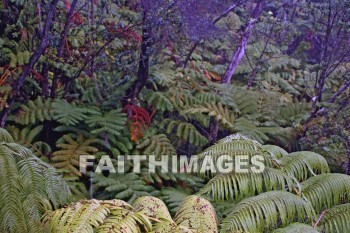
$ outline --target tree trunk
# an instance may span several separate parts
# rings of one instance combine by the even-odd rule
[[[265,5],[265,0],[261,0],[257,3],[255,8],[251,14],[249,21],[246,25],[241,37],[241,39],[237,48],[233,55],[233,56],[229,65],[226,70],[224,75],[221,81],[221,83],[226,84],[230,83],[232,77],[235,71],[235,70],[241,61],[245,53],[245,50],[251,34],[256,22],[260,16],[262,12]]]
[[[12,83],[13,92],[13,96],[8,103],[8,107],[4,109],[1,113],[0,122],[0,127],[4,127],[7,117],[15,100],[20,93],[20,89],[21,89],[25,80],[29,75],[31,70],[34,66],[49,44],[49,39],[50,29],[52,25],[55,14],[59,0],[52,0],[49,6],[49,10],[46,18],[42,38],[40,43],[29,60],[29,63],[24,66],[21,73],[17,79]]]

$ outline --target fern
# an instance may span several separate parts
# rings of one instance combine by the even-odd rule
[[[292,192],[294,187],[294,183],[292,179],[282,172],[278,170],[271,168],[267,168],[261,173],[255,173],[251,171],[248,173],[236,173],[234,172],[221,174],[217,175],[207,183],[205,187],[201,189],[200,194],[208,194],[215,200],[232,200],[237,201],[247,197],[253,196],[260,193],[269,191],[278,190],[286,190]]]
[[[134,211],[133,207],[123,201],[118,200],[100,201],[94,199],[90,200],[84,200],[70,205],[62,209],[47,213],[44,218],[43,221],[46,232],[60,232],[64,233],[73,232],[77,233],[84,232],[91,233],[95,232],[99,233],[106,232],[116,232],[120,233],[125,232],[139,232],[143,229],[150,231],[152,228],[152,224],[150,220],[146,215]]]
[[[53,101],[52,105],[54,117],[53,118],[63,125],[75,125],[79,122],[87,119],[87,113],[95,113],[95,111],[93,110],[89,110],[89,109],[77,106],[76,103],[70,103],[65,100],[60,99]]]
[[[224,107],[221,103],[217,104],[211,104],[207,103],[203,105],[205,106],[197,105],[188,108],[183,111],[183,114],[189,114],[202,113],[209,114],[207,115],[215,118],[215,119],[230,129],[234,128],[234,125],[235,117],[227,107]]]
[[[2,130],[1,137],[7,140],[0,142],[0,230],[3,232],[41,232],[40,220],[45,211],[59,206],[68,202],[70,198],[70,192],[67,185],[56,172],[52,166],[43,162],[32,154],[32,152],[23,146],[13,143],[9,135],[6,131]]]
[[[94,142],[94,139],[85,139],[82,135],[78,135],[75,141],[70,135],[64,135],[62,141],[56,145],[60,150],[54,152],[52,159],[52,165],[56,168],[63,171],[65,174],[65,176],[83,176],[80,172],[76,167],[81,166],[80,161],[80,156],[84,155],[88,155],[94,153],[98,151],[98,149],[90,145],[90,144]]]
[[[175,222],[179,225],[187,227],[191,230],[195,232],[210,232],[214,233],[218,232],[217,225],[217,218],[215,213],[215,209],[213,207],[210,202],[205,199],[198,196],[193,195],[184,199],[177,212],[175,216]]]
[[[201,135],[195,127],[195,126],[190,123],[178,121],[174,121],[169,119],[166,119],[161,122],[160,127],[165,129],[167,133],[167,134],[171,134],[174,131],[176,131],[176,136],[183,142],[187,142],[187,141],[191,144],[198,146],[203,146],[207,144],[208,142],[207,138]]]
[[[301,183],[301,190],[302,194],[312,205],[317,213],[319,213],[326,208],[330,208],[335,205],[350,202],[350,176],[342,174],[335,174],[321,174],[317,176],[308,179]]]
[[[301,198],[291,193],[283,191],[270,191],[256,196],[245,199],[236,205],[228,216],[221,222],[222,232],[253,232],[257,233],[272,230],[279,226],[283,227],[295,221],[306,222],[311,220],[315,215],[312,206]]]
[[[328,165],[325,159],[320,155],[313,152],[302,151],[300,152],[295,152],[281,158],[280,162],[284,172],[291,176],[296,178],[299,181],[305,180],[311,176],[318,174],[326,173],[330,172]]]
[[[271,154],[272,156],[277,158],[278,159],[282,158],[283,157],[288,155],[288,152],[283,149],[283,148],[273,145],[262,145],[261,147],[263,152]]]
[[[24,125],[35,124],[38,122],[42,122],[45,120],[51,120],[53,115],[52,99],[48,99],[44,100],[42,97],[39,97],[35,100],[29,100],[27,104],[28,105],[21,105],[21,107],[18,113],[15,118],[16,123],[18,123]]]
[[[28,127],[24,128],[21,130],[15,127],[16,126],[11,126],[7,127],[7,129],[11,134],[13,138],[17,143],[22,145],[28,148],[38,157],[47,156],[51,151],[51,147],[46,143],[42,141],[38,141],[34,142],[34,138],[35,140],[43,130],[43,125],[39,125],[34,128],[33,129]]]
[[[348,204],[339,205],[325,211],[323,216],[322,216],[318,226],[318,229],[322,232],[350,232],[350,203],[346,203]]]
[[[148,137],[144,138],[137,146],[137,150],[138,149],[145,155],[154,155],[158,156],[165,155],[176,155],[176,151],[175,149],[170,142],[170,141],[166,135],[162,134],[157,134],[159,135],[155,135]]]
[[[163,111],[172,111],[174,107],[173,106],[171,102],[163,93],[159,92],[151,92],[146,98],[147,102],[151,105],[155,107],[157,109]]]
[[[86,124],[93,129],[91,133],[96,135],[101,134],[101,135],[106,134],[110,134],[114,136],[120,136],[122,131],[125,127],[126,119],[127,121],[126,114],[122,113],[120,109],[116,110],[112,110],[102,115],[98,114],[92,115],[86,120]]]
[[[277,229],[272,232],[273,233],[319,233],[316,229],[308,225],[300,223],[292,223],[286,227]]]

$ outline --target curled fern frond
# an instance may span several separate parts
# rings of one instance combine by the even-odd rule
[[[308,178],[317,174],[327,173],[330,172],[327,161],[320,155],[316,153],[307,151],[302,151],[298,152],[291,153],[287,156],[282,157],[280,160],[281,166],[283,167],[283,171],[289,175],[295,177],[298,181],[302,181]]]
[[[200,194],[208,194],[215,200],[228,200],[228,199],[236,201],[248,197],[264,192],[276,190],[285,190],[292,192],[294,187],[294,183],[292,179],[285,174],[279,170],[271,168],[267,168],[261,173],[255,173],[250,170],[249,169],[249,173],[235,173],[235,172],[219,174],[210,180],[202,190],[201,188]]]
[[[327,174],[321,174],[310,178],[301,183],[301,191],[304,197],[311,203],[314,208],[318,213],[324,209],[329,208],[335,205],[343,203],[350,202],[350,176],[342,174],[332,173]]]
[[[195,232],[209,232],[216,233],[218,232],[217,225],[217,219],[214,208],[210,202],[203,198],[195,195],[187,197],[185,200],[184,199],[175,216],[175,222],[179,225],[184,226]]]
[[[304,222],[310,221],[315,215],[314,211],[311,205],[301,198],[291,193],[283,191],[270,191],[256,196],[244,199],[234,207],[232,212],[221,222],[222,232],[247,232],[262,233],[266,231],[270,231],[278,227],[283,227],[295,221]]]
[[[350,232],[350,203],[339,205],[332,207],[332,208],[325,211],[323,216],[322,216],[318,226],[318,229],[322,232]]]

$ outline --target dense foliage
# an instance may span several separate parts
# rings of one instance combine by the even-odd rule
[[[248,0],[104,0],[100,1],[58,0],[1,0],[0,10],[0,232],[253,232],[348,232],[350,224],[350,121],[350,0]],[[127,162],[124,173],[81,171],[80,157],[88,155],[95,155],[95,165],[101,157],[108,155],[117,168],[119,155],[139,155],[196,156],[200,164],[209,158],[217,158],[224,154],[230,157],[262,155],[267,168],[261,173],[186,173],[164,172],[157,168],[155,173],[149,173],[149,163],[140,163],[141,172],[133,173],[134,164]]]

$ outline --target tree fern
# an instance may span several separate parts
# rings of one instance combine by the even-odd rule
[[[350,202],[350,176],[339,174],[334,173],[332,174],[321,174],[310,178],[301,183],[301,190],[302,194],[313,206],[317,213],[320,213],[323,209],[332,207],[333,206],[339,204]]]
[[[235,173],[235,172],[220,174],[217,175],[209,181],[203,189],[201,189],[200,194],[208,194],[215,200],[232,200],[237,201],[243,198],[249,197],[264,192],[276,190],[286,190],[292,192],[294,187],[294,183],[292,179],[285,174],[279,170],[271,168],[266,168],[262,173],[255,173],[251,171],[251,169],[249,173]]]
[[[263,152],[271,154],[278,159],[282,158],[283,157],[288,155],[288,152],[283,149],[283,148],[273,145],[262,145],[261,147]]]
[[[10,137],[6,131],[2,130],[1,137],[7,140],[0,142],[0,228],[2,232],[41,232],[40,220],[45,211],[68,202],[70,198],[70,192],[68,186],[51,166],[43,162],[32,154],[32,152],[26,148],[12,142]]]
[[[289,175],[295,177],[299,181],[305,180],[309,177],[318,174],[326,173],[330,172],[327,162],[322,156],[316,153],[312,152],[304,151],[297,152],[291,153],[287,156],[282,157],[280,160],[281,166],[283,167],[283,171]]]
[[[314,218],[315,214],[311,205],[301,198],[291,193],[283,191],[271,191],[269,192],[263,193],[257,196],[248,198],[243,200],[235,206],[230,214],[221,222],[222,232],[252,232],[256,233],[270,231],[278,227],[283,227],[295,221],[305,222],[309,222]]]
[[[52,100],[50,99],[44,99],[41,96],[34,100],[35,101],[31,100],[30,99],[26,105],[21,105],[21,107],[15,118],[16,123],[18,123],[24,125],[35,124],[38,122],[42,122],[45,120],[51,120],[53,115]]]
[[[184,199],[177,212],[175,216],[175,222],[180,225],[187,227],[191,230],[195,232],[210,232],[214,233],[218,232],[217,225],[217,220],[215,210],[210,202],[203,198],[198,196],[193,195]]]
[[[350,232],[350,203],[340,205],[332,207],[332,208],[325,211],[323,216],[320,217],[320,221],[317,227],[322,232]]]
[[[52,165],[56,168],[63,171],[65,174],[65,176],[82,176],[79,170],[79,166],[81,166],[80,161],[80,156],[84,155],[88,155],[97,152],[98,150],[97,148],[91,145],[94,141],[94,139],[87,139],[80,135],[77,136],[76,140],[72,138],[72,137],[68,135],[64,135],[62,142],[57,143],[56,146],[61,149],[54,152],[51,159],[52,161]]]
[[[161,92],[152,92],[146,97],[146,101],[157,109],[163,111],[170,111],[174,108],[170,100]]]

